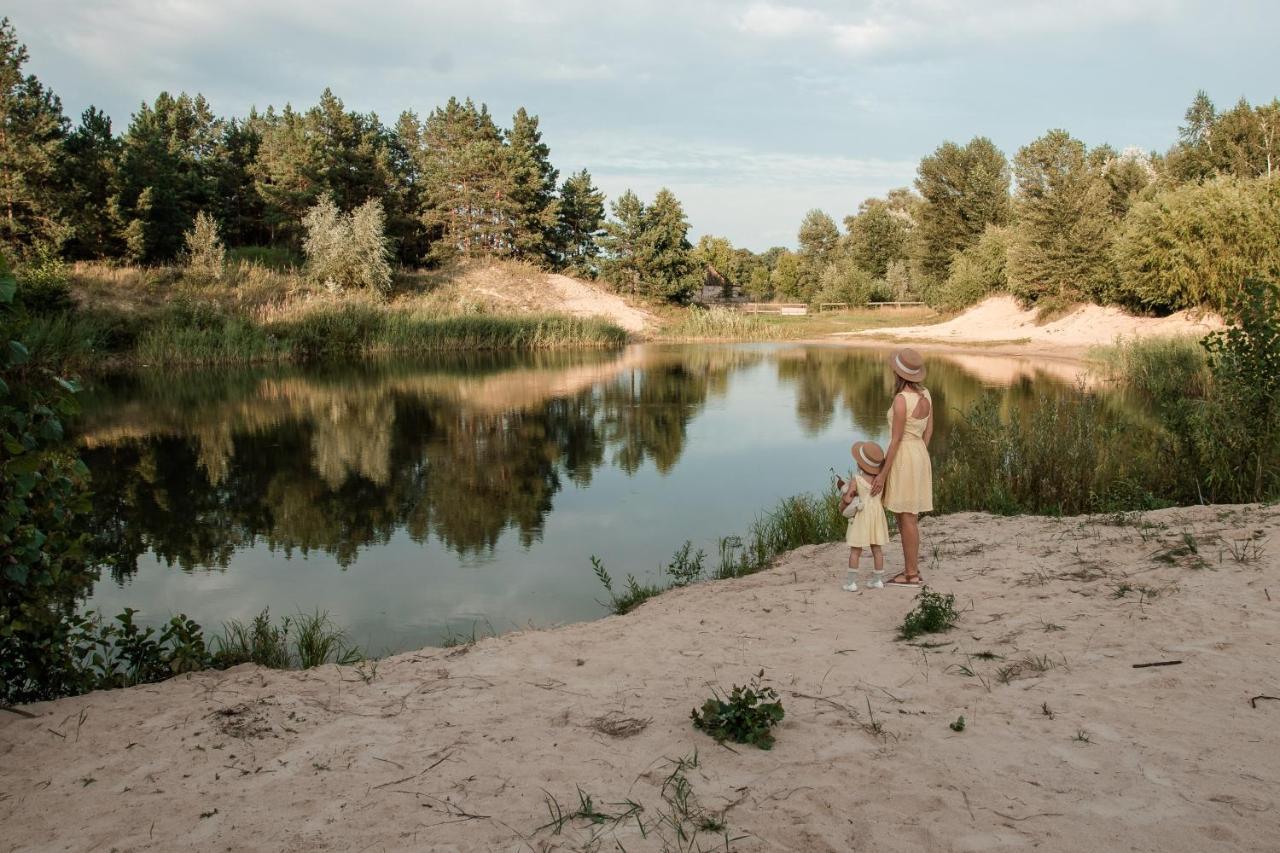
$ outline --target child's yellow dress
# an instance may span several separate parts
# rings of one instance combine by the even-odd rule
[[[862,502],[861,508],[853,518],[848,521],[846,536],[846,543],[853,548],[863,548],[873,545],[881,546],[889,543],[889,533],[886,516],[880,496],[871,497],[871,483],[860,473],[855,476],[853,483]]]

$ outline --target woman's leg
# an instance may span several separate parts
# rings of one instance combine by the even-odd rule
[[[918,518],[918,513],[898,513],[897,522],[901,536],[904,558],[905,575],[909,578],[919,577],[919,552],[920,542]]]

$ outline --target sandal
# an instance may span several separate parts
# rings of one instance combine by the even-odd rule
[[[923,586],[923,580],[918,572],[910,576],[904,571],[895,576],[886,582],[886,586],[907,587],[917,588]]]

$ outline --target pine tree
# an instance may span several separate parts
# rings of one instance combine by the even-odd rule
[[[162,92],[152,105],[143,104],[134,116],[122,140],[123,150],[113,202],[133,261],[148,263],[175,259],[184,245],[183,235],[191,226],[198,210],[213,206],[216,189],[215,157],[223,122],[215,117],[202,95],[174,97]]]
[[[24,75],[23,68],[29,57],[7,17],[0,21],[0,243],[24,253],[36,245],[60,242],[63,234],[57,220],[58,200],[56,195],[58,160],[69,127],[59,99],[33,75]]]
[[[60,219],[68,229],[62,251],[69,257],[75,259],[102,258],[117,255],[122,248],[111,217],[111,195],[121,148],[120,141],[113,135],[111,119],[91,105],[82,115],[81,124],[65,139],[59,165]]]
[[[976,241],[988,225],[1004,225],[1010,217],[1009,188],[1009,167],[1006,159],[990,140],[977,136],[963,147],[948,141],[920,162],[915,184],[923,200],[918,209],[919,259],[922,272],[934,286],[945,279],[953,256]]]
[[[506,133],[513,183],[511,239],[513,254],[517,257],[549,264],[554,262],[558,204],[556,197],[558,172],[550,163],[550,149],[542,140],[537,116],[530,116],[523,106],[514,115],[511,129]]]
[[[599,242],[605,217],[605,194],[593,186],[589,172],[585,169],[565,179],[560,191],[559,205],[557,209],[558,219],[555,235],[556,252],[558,264],[581,275],[593,275],[597,272],[595,260],[600,251]]]
[[[700,287],[691,252],[692,247],[687,237],[689,226],[681,204],[670,190],[663,188],[658,191],[653,202],[645,211],[641,253],[645,293],[650,296],[681,304],[688,302]]]
[[[606,255],[603,269],[606,277],[620,290],[635,294],[640,293],[644,274],[643,245],[646,228],[646,210],[644,204],[634,192],[627,190],[610,204],[612,218],[604,224],[604,235],[599,242]]]
[[[323,161],[319,141],[310,136],[303,116],[287,104],[279,113],[269,107],[263,116],[251,116],[247,126],[260,136],[257,155],[252,168],[254,187],[264,206],[264,227],[270,243],[284,242],[300,245],[302,233],[301,222],[304,213],[314,205],[325,189]]]

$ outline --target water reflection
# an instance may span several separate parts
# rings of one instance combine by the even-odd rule
[[[459,610],[509,625],[587,617],[598,612],[586,565],[592,552],[638,574],[650,569],[685,537],[706,543],[738,529],[779,496],[820,487],[827,464],[842,464],[853,437],[882,437],[891,391],[880,353],[839,348],[734,346],[644,347],[609,353],[484,354],[324,369],[281,368],[172,374],[141,372],[104,378],[89,392],[78,438],[94,476],[96,528],[112,545],[116,585],[132,583],[141,565],[144,583],[98,591],[104,603],[186,610],[206,622],[243,616],[274,596],[275,609],[328,607],[393,648],[433,641]],[[991,381],[972,366],[933,358],[929,383],[941,413],[968,405]],[[165,566],[226,572],[218,605],[198,583],[176,587]],[[1057,379],[1026,369],[1008,386],[1007,405],[1015,405]],[[340,583],[323,572],[325,562],[344,570],[367,561],[374,574]],[[380,627],[401,595],[420,602],[394,617],[404,623],[394,632]],[[945,449],[947,418],[942,416],[935,439]],[[437,589],[420,588],[429,576]]]

